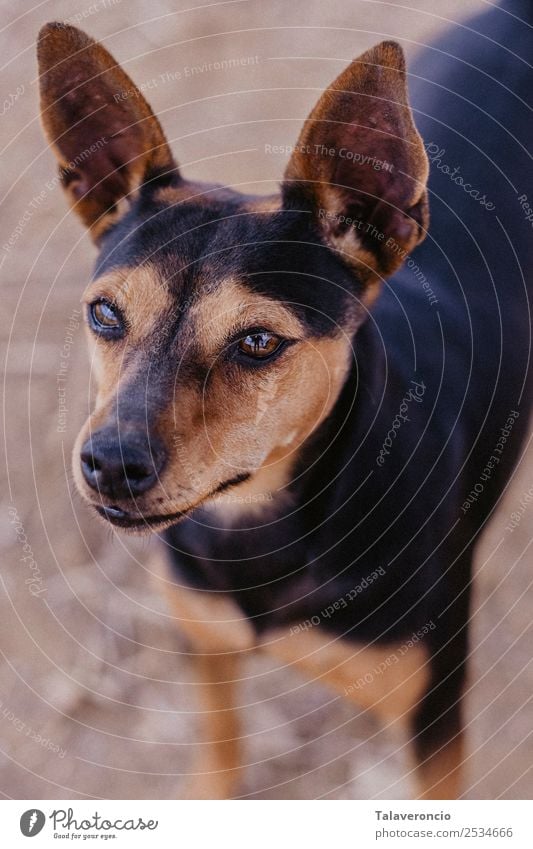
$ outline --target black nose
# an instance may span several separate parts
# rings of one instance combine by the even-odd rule
[[[82,448],[80,457],[83,476],[89,486],[98,492],[118,499],[136,496],[148,491],[156,482],[166,460],[165,451],[160,441],[153,437],[149,439],[146,434],[119,434],[115,431],[103,430],[92,435],[86,442]]]

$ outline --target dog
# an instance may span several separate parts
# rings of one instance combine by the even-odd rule
[[[527,427],[530,393],[528,289],[524,282],[529,222],[518,201],[523,153],[511,153],[527,127],[520,100],[529,90],[517,54],[501,69],[498,50],[477,34],[507,28],[511,44],[518,20],[495,8],[466,33],[447,35],[420,60],[414,79],[421,140],[409,103],[403,52],[395,42],[382,42],[351,63],[322,95],[301,129],[278,196],[246,196],[221,185],[197,184],[182,177],[159,123],[142,94],[105,48],[71,25],[51,22],[39,34],[38,51],[43,127],[57,159],[64,191],[99,248],[96,271],[83,297],[98,391],[94,410],[75,442],[73,465],[77,487],[91,509],[116,529],[160,536],[161,578],[175,619],[190,641],[197,668],[204,738],[190,798],[229,798],[238,795],[243,769],[235,688],[242,660],[258,649],[317,680],[409,736],[419,799],[455,798],[462,793],[461,770],[465,757],[462,704],[468,653],[469,603],[474,545],[511,477]],[[482,91],[483,111],[457,91]],[[429,236],[428,153],[433,166]]]

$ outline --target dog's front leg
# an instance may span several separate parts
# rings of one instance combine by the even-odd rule
[[[190,771],[191,775],[185,794],[186,798],[205,799],[223,799],[235,796],[242,777],[241,757],[242,747],[237,699],[239,671],[246,656],[255,646],[255,636],[251,624],[234,602],[224,594],[194,590],[176,583],[165,559],[158,552],[152,559],[151,568],[165,596],[176,625],[188,638],[195,667],[200,738],[196,747],[196,756]]]
[[[196,756],[193,763],[191,778],[186,789],[186,798],[197,799],[228,799],[236,795],[242,772],[241,762],[242,756],[241,735],[238,706],[236,702],[237,682],[240,666],[239,654],[198,654],[195,658],[198,681],[198,699],[200,738],[196,747]]]

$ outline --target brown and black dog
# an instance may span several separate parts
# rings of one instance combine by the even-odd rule
[[[503,320],[482,268],[474,281],[465,261],[469,249],[455,237],[461,269],[449,265],[445,235],[430,236],[431,250],[408,259],[428,230],[428,158],[408,104],[403,51],[389,41],[367,50],[334,81],[305,122],[286,171],[279,197],[247,196],[217,185],[193,184],[181,176],[161,127],[143,96],[105,48],[72,26],[53,22],[41,30],[38,47],[43,121],[67,195],[99,247],[96,272],[84,295],[98,388],[95,410],[79,434],[74,451],[75,483],[91,507],[113,526],[136,532],[162,532],[168,571],[162,575],[175,616],[197,655],[206,728],[194,797],[223,798],[237,794],[241,770],[234,688],[241,660],[258,648],[339,691],[361,708],[374,710],[387,724],[404,725],[411,738],[421,798],[448,798],[458,795],[462,750],[461,700],[467,654],[468,603],[473,545],[512,471],[527,420],[523,390],[527,371],[524,295],[511,273],[504,296],[512,303]],[[456,192],[455,208],[475,201],[443,175],[443,194]]]

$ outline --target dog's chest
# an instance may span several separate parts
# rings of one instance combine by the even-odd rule
[[[201,512],[194,520],[171,528],[165,535],[171,546],[170,551],[174,572],[187,585],[200,589],[229,593],[251,619],[258,630],[262,630],[274,622],[287,622],[299,617],[312,605],[316,606],[321,590],[320,563],[313,564],[309,540],[297,518],[278,520],[273,513],[271,522],[265,523],[265,516],[258,517],[254,528],[253,512],[247,513],[248,524],[245,530],[238,524],[220,528],[220,515],[211,510]],[[235,514],[228,511],[227,518]]]

